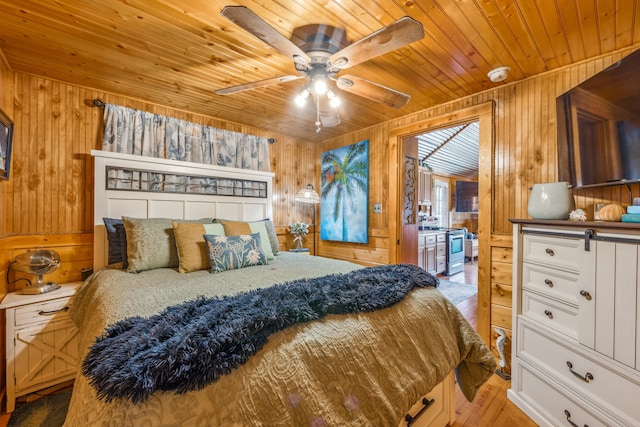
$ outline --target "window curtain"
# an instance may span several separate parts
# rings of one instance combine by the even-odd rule
[[[216,128],[112,104],[104,104],[104,128],[102,149],[106,151],[131,154],[223,166],[262,171],[269,171],[270,165],[267,138],[264,138]]]

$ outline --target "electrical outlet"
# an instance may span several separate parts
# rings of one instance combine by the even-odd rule
[[[382,213],[382,204],[380,203],[374,203],[373,206],[373,213],[380,214]]]

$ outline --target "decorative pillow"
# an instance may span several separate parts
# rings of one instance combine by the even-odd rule
[[[268,260],[272,260],[275,258],[271,246],[266,226],[264,221],[251,222],[219,220],[224,227],[225,235],[230,236],[258,233],[260,234],[260,238],[263,248],[262,248]]]
[[[126,246],[121,246],[121,239],[117,232],[116,226],[123,225],[122,219],[110,218],[103,218],[105,226],[108,245],[108,264],[112,264],[122,262],[123,254],[126,253]]]
[[[171,219],[165,218],[137,218],[123,217],[123,221],[127,238],[128,272],[139,272],[159,268],[174,268],[178,266],[178,259],[177,252]]]
[[[122,250],[121,259],[122,265],[122,269],[128,269],[128,264],[127,245],[126,232],[123,223],[114,224],[114,226],[116,231],[116,235],[119,240]]]
[[[204,235],[204,238],[207,243],[209,259],[212,273],[217,273],[229,270],[258,265],[267,265],[267,260],[260,241],[260,234],[257,233],[232,236],[224,236]]]
[[[186,273],[210,268],[210,264],[207,247],[204,237],[205,234],[212,235],[225,235],[224,227],[220,223],[204,224],[186,223],[174,221],[172,224],[175,237],[176,244],[179,262],[178,271],[182,273]]]
[[[273,255],[278,255],[279,251],[279,244],[274,224],[271,220],[267,218],[262,221],[265,225],[268,236],[272,251]]]
[[[166,218],[139,218],[123,217],[123,221],[127,240],[128,272],[139,272],[159,268],[175,268],[179,265],[174,233],[172,224],[174,220]],[[175,220],[176,222],[195,223],[211,223],[213,218],[205,218],[197,220]]]
[[[219,220],[222,225],[223,225],[225,230],[225,234],[229,236],[235,236],[243,234],[251,234],[251,229],[248,222],[244,221]]]

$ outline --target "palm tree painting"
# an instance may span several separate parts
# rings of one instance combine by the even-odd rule
[[[354,144],[322,153],[321,188],[321,231],[320,236],[322,240],[329,240],[359,243],[368,243],[368,176],[369,160],[368,139]]]

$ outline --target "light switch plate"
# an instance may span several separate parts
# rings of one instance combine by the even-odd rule
[[[382,213],[382,204],[380,203],[374,203],[373,206],[373,213],[379,214]]]

